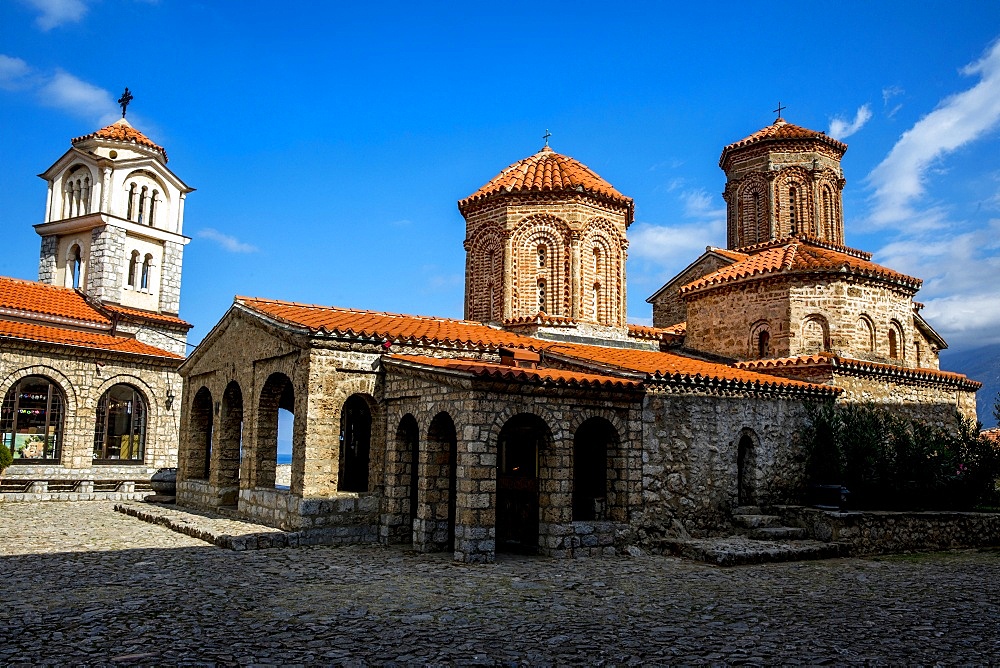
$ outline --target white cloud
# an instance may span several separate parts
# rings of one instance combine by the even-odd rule
[[[882,89],[882,97],[884,106],[888,106],[890,101],[894,98],[901,95],[905,92],[901,87],[893,85],[892,86],[888,86]]]
[[[29,77],[31,73],[31,69],[23,59],[0,54],[0,88],[8,90],[16,90],[29,85]]]
[[[828,132],[829,135],[838,139],[844,139],[858,132],[868,121],[873,116],[869,104],[864,104],[857,110],[854,120],[850,122],[839,117],[835,117],[831,120]]]
[[[213,241],[226,250],[233,253],[254,253],[260,250],[254,245],[240,241],[235,237],[221,232],[212,228],[203,228],[196,233],[196,236]]]
[[[910,226],[914,218],[918,217],[914,204],[924,195],[927,174],[942,157],[988,133],[1000,124],[1000,39],[987,50],[981,59],[963,68],[962,73],[966,75],[979,75],[980,79],[973,87],[944,99],[938,106],[902,135],[889,154],[867,177],[868,186],[873,189],[871,221],[876,226],[903,225]]]
[[[23,0],[27,4],[41,13],[36,19],[36,24],[42,31],[47,31],[64,24],[80,21],[89,9],[83,0]]]
[[[683,208],[683,217],[694,222],[675,225],[661,225],[645,222],[638,222],[632,225],[629,231],[629,257],[648,260],[663,267],[671,266],[677,261],[700,255],[708,245],[719,242],[725,235],[726,208],[713,204],[716,200],[704,189],[682,191],[679,195]]]
[[[64,110],[80,116],[100,118],[104,122],[111,122],[118,116],[113,112],[116,106],[112,95],[104,89],[84,81],[62,70],[57,70],[55,74],[38,89],[39,98],[43,104]]]

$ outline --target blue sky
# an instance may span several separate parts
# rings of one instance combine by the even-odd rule
[[[537,151],[548,128],[553,149],[582,161],[636,201],[636,221],[630,230],[628,311],[631,322],[650,322],[646,298],[709,245],[725,245],[720,149],[772,122],[779,99],[790,122],[827,132],[847,142],[845,208],[847,244],[874,252],[876,261],[924,279],[925,316],[958,349],[1000,341],[1000,2],[846,2],[798,7],[744,3],[360,3],[161,0],[0,0],[0,176],[1,274],[36,279],[39,240],[32,228],[44,215],[45,183],[37,177],[79,137],[118,118],[115,101],[126,84],[135,96],[127,118],[169,152],[171,169],[197,190],[188,197],[184,232],[193,239],[186,249],[181,314],[195,325],[190,340],[201,340],[238,294],[401,312],[462,317],[464,223],[455,205],[506,166]]]

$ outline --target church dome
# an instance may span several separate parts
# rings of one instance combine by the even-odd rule
[[[617,191],[614,187],[589,168],[573,158],[554,152],[550,147],[546,146],[535,154],[509,166],[471,195],[457,203],[462,214],[494,197],[512,194],[550,193],[583,193],[629,208],[629,222],[632,221],[633,200]]]
[[[129,143],[155,151],[162,155],[164,162],[168,161],[165,149],[155,143],[131,125],[126,119],[122,118],[114,123],[89,134],[72,139],[73,146],[95,139],[107,140],[118,142]]]
[[[846,144],[826,135],[825,132],[816,131],[792,124],[779,117],[770,125],[738,141],[725,146],[722,152],[719,164],[724,170],[726,161],[733,153],[754,145],[775,142],[811,141],[820,143],[832,149],[841,157],[847,150]]]

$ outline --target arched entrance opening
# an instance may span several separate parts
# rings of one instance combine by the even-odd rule
[[[340,453],[339,466],[338,491],[362,493],[368,491],[369,480],[370,445],[372,426],[372,414],[367,401],[362,395],[355,394],[348,398],[341,411]]]
[[[754,442],[749,434],[744,433],[739,439],[737,451],[738,506],[749,506],[756,505],[756,450]]]
[[[574,439],[573,470],[573,513],[572,517],[574,521],[601,521],[609,518],[609,472],[611,468],[610,456],[616,453],[619,441],[617,431],[608,420],[598,417],[587,419],[577,430]]]
[[[240,481],[242,450],[243,416],[243,401],[241,389],[237,382],[231,381],[226,387],[223,395],[220,418],[217,484],[222,487],[238,488],[223,493],[219,505],[232,506],[237,504],[238,489]]]
[[[399,465],[398,473],[399,477],[398,486],[405,491],[406,499],[406,505],[401,510],[405,507],[407,519],[403,522],[410,541],[413,541],[414,525],[417,516],[418,500],[417,472],[419,457],[419,430],[416,420],[412,414],[406,414],[400,421],[396,433],[396,446]]]
[[[213,404],[211,392],[205,387],[201,387],[196,393],[192,403],[189,426],[188,459],[189,470],[186,477],[193,479],[208,479],[210,475],[210,469],[213,435]]]
[[[424,520],[425,530],[431,533],[426,539],[431,549],[453,551],[455,546],[456,497],[457,487],[457,434],[453,420],[448,413],[440,412],[432,419],[428,432],[426,451],[419,473],[418,484],[424,500],[418,507],[419,517]]]
[[[498,445],[496,521],[496,548],[497,552],[536,553],[538,549],[539,529],[539,454],[551,441],[551,433],[545,421],[533,414],[518,414],[505,423],[499,434]]]
[[[282,415],[290,416],[293,423],[295,403],[293,383],[284,373],[273,373],[268,378],[261,390],[257,423],[257,440],[254,461],[256,471],[253,477],[253,486],[263,488],[276,487],[275,470],[278,454],[279,412],[288,411]],[[294,425],[281,430],[291,435]],[[282,428],[286,420],[282,419]]]

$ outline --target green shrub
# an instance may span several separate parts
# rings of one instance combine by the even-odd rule
[[[810,484],[840,483],[849,488],[851,505],[858,508],[907,509],[932,508],[937,509],[964,508],[997,502],[996,480],[1000,474],[1000,456],[991,442],[980,434],[978,423],[958,416],[949,430],[902,417],[888,409],[870,404],[827,405],[814,409],[806,440],[810,447],[807,471]]]
[[[0,443],[0,473],[2,473],[6,468],[10,466],[13,460],[12,454],[10,450],[4,445]]]

